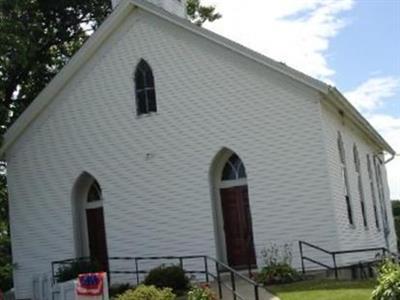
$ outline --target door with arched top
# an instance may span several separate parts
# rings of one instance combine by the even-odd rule
[[[95,261],[101,265],[103,271],[108,271],[108,259],[106,239],[102,196],[101,189],[96,179],[92,184],[88,192],[87,200],[85,208],[87,231],[88,242],[90,257]]]
[[[230,266],[237,268],[242,268],[256,264],[256,259],[253,236],[252,224],[248,192],[246,173],[245,168],[242,161],[236,154],[232,154],[226,162],[222,172],[220,187],[220,197],[222,210],[227,259]]]
[[[77,181],[74,187],[73,198],[75,210],[74,214],[75,236],[77,257],[89,257],[100,266],[102,271],[108,271],[108,258],[106,236],[106,231],[104,218],[103,201],[102,191],[100,186],[96,179],[89,174],[84,172]]]

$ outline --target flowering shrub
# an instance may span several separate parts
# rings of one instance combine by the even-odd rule
[[[256,275],[256,280],[262,284],[266,285],[269,284],[284,283],[288,283],[296,281],[301,279],[299,273],[291,266],[292,258],[291,244],[285,244],[282,246],[278,246],[273,244],[268,248],[264,248],[261,252],[265,266],[262,268],[260,273]]]
[[[141,285],[137,287],[137,288],[129,290],[122,294],[116,297],[115,300],[175,300],[176,296],[172,293],[172,290],[168,288],[162,289],[158,289],[153,286],[149,286]]]
[[[395,300],[400,299],[400,266],[399,264],[389,260],[384,260],[380,266],[377,281],[378,279],[378,285],[373,292],[372,297],[373,300]]]
[[[217,300],[217,298],[214,293],[210,290],[208,286],[204,285],[205,286],[196,287],[192,288],[188,293],[188,300]]]
[[[260,273],[256,276],[256,280],[260,283],[264,285],[271,284],[288,283],[300,280],[302,278],[297,271],[289,265],[284,263],[277,263],[270,266],[266,266],[262,268]]]

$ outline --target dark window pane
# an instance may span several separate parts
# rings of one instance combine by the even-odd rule
[[[137,92],[137,111],[138,115],[143,114],[149,113],[148,112],[146,101],[146,92],[143,90]]]
[[[230,158],[229,160],[233,166],[235,170],[238,170],[241,163],[241,161],[239,157],[235,154],[233,154]]]
[[[153,88],[154,86],[154,81],[153,74],[150,68],[148,68],[147,70],[146,68],[145,75],[145,83],[147,88]]]
[[[151,90],[147,90],[147,94],[148,106],[149,112],[156,112],[157,110],[156,100],[155,91],[154,89],[149,89]]]
[[[236,174],[235,170],[234,170],[229,162],[227,162],[224,168],[222,176],[222,180],[235,180],[236,178]]]
[[[135,79],[136,89],[139,90],[144,89],[145,87],[144,75],[142,71],[141,70],[137,70],[135,77]]]
[[[247,177],[246,174],[245,168],[243,164],[244,163],[242,163],[239,168],[238,173],[238,177],[241,178],[245,178]]]
[[[87,202],[93,202],[101,200],[101,189],[96,180],[91,186],[88,193],[87,198]]]
[[[151,67],[149,65],[146,61],[142,59],[138,65],[135,75],[136,94],[137,110],[137,114],[139,115],[157,111],[156,99],[156,95],[154,87],[154,79]]]
[[[348,219],[350,224],[352,225],[353,223],[353,219],[351,207],[349,195],[348,197],[346,194],[345,198],[347,206]]]

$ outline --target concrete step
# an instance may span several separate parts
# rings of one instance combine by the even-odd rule
[[[242,279],[239,278],[235,280],[235,286],[238,297],[236,299],[241,300],[239,299],[248,300],[256,300],[255,295],[254,286]],[[233,294],[231,290],[232,286],[230,278],[223,278],[221,286],[222,288],[222,298],[217,299],[230,300],[234,300]],[[262,287],[258,288],[259,296],[259,300],[279,300],[279,298],[274,295],[270,293]],[[219,298],[219,290],[217,282],[210,282],[210,287],[215,293]]]

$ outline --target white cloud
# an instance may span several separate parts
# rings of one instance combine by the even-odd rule
[[[383,106],[387,100],[395,95],[400,88],[400,78],[388,77],[374,77],[361,84],[353,90],[345,93],[345,95],[355,107],[361,110],[369,121],[388,142],[395,150],[398,154],[400,151],[400,117],[391,116],[387,114],[377,113],[376,110]],[[391,195],[392,199],[400,199],[400,158],[397,158],[387,165],[388,177],[389,184],[391,191]]]
[[[217,6],[217,10],[223,14],[223,19],[206,25],[207,28],[276,60],[281,61],[307,74],[332,84],[331,77],[336,73],[329,65],[327,58],[331,39],[340,33],[340,30],[348,24],[341,14],[352,9],[356,0],[281,0],[277,1],[255,0],[240,1],[236,0],[201,0],[204,4]],[[371,78],[353,90],[344,94],[364,114],[371,123],[396,150],[400,153],[400,117],[396,118],[388,115],[376,114],[377,109],[400,89],[400,78],[384,77],[378,72],[374,72]],[[393,197],[400,198],[400,158],[397,158],[388,165],[389,182]]]
[[[223,19],[207,25],[208,28],[274,59],[285,63],[310,75],[329,82],[331,77],[335,72],[328,64],[326,53],[329,47],[330,39],[338,34],[346,23],[339,14],[350,9],[354,6],[354,0],[284,0],[276,1],[254,0],[241,1],[235,0],[205,0],[201,3],[217,5],[217,10],[223,14]]]
[[[400,88],[400,79],[392,77],[376,77],[368,80],[360,85],[352,91],[346,93],[345,95],[353,104],[357,108],[361,110],[361,111],[370,112],[379,107],[383,104],[384,100],[391,97],[395,95]]]

